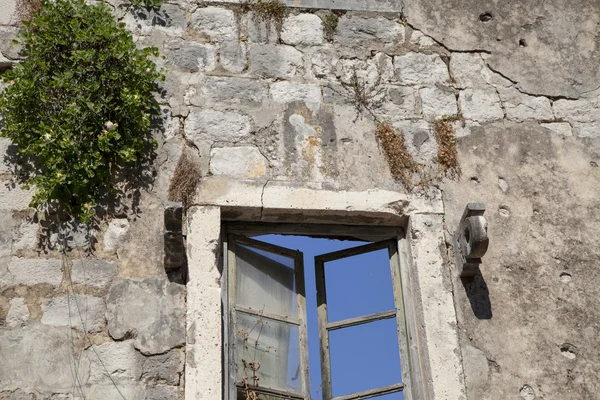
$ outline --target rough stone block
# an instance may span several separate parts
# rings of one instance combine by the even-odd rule
[[[345,46],[372,46],[373,42],[386,44],[391,43],[403,43],[405,36],[405,30],[404,26],[394,20],[389,19],[382,16],[374,18],[346,15],[339,20],[335,34],[334,42],[340,43]]]
[[[117,382],[124,380],[138,380],[142,374],[142,363],[145,359],[136,350],[133,345],[133,339],[119,342],[107,342],[100,345],[94,345],[86,352],[90,362],[90,372],[89,383],[109,383],[111,378]]]
[[[455,95],[452,89],[444,89],[437,87],[430,88],[424,88],[419,91],[420,93],[422,109],[423,114],[426,118],[430,119],[447,115],[456,115],[458,112],[457,104]]]
[[[143,384],[126,381],[120,381],[116,387],[112,382],[100,384],[91,384],[84,388],[85,398],[87,400],[104,400],[113,399],[120,400],[118,399],[137,400],[147,400]]]
[[[471,390],[485,390],[485,384],[487,381],[490,371],[489,362],[484,352],[468,344],[464,344],[461,348],[463,356],[463,361],[466,383]],[[480,393],[485,393],[484,391]]]
[[[340,59],[335,63],[336,75],[340,81],[349,85],[353,85],[355,77],[358,79],[359,84],[362,84],[371,89],[376,89],[379,84],[386,83],[394,79],[394,75],[392,58],[383,53],[378,53],[373,58],[368,60],[346,59]]]
[[[215,148],[211,151],[210,172],[214,175],[224,175],[244,179],[256,179],[263,178],[267,175],[268,169],[268,161],[259,151],[256,147],[248,146],[236,147]]]
[[[119,219],[114,219],[110,222],[106,231],[104,235],[104,240],[103,244],[104,250],[109,251],[116,251],[121,245],[123,240],[129,229],[129,222],[127,218],[121,218]]]
[[[11,68],[15,63],[16,62],[6,57],[0,52],[0,70],[5,70]],[[3,84],[0,83],[0,92],[4,91],[3,90]]]
[[[21,223],[18,228],[15,232],[16,236],[14,237],[13,246],[13,250],[29,249],[33,249],[37,246],[38,242],[38,231],[39,227],[37,222],[34,222],[28,219]]]
[[[576,100],[559,99],[554,102],[553,107],[556,118],[583,123],[590,123],[600,121],[600,97],[594,98],[583,98]]]
[[[577,136],[580,137],[595,138],[600,137],[600,121],[595,123],[579,123],[575,125],[577,129]]]
[[[381,109],[386,115],[391,115],[395,118],[407,118],[415,116],[416,106],[416,90],[411,87],[401,86],[387,86],[385,90],[385,101],[382,105]]]
[[[195,142],[205,140],[214,141],[235,142],[247,136],[250,132],[251,126],[249,117],[238,112],[230,111],[221,111],[209,109],[199,109],[193,108],[186,121],[184,129],[186,137]]]
[[[403,134],[408,148],[413,154],[417,161],[424,163],[430,163],[437,155],[437,144],[433,136],[432,128],[431,124],[423,120],[400,120],[393,122],[393,126],[396,131]]]
[[[17,13],[16,7],[17,3],[16,0],[0,0],[0,25],[10,25],[19,24],[19,19]]]
[[[220,48],[220,62],[224,69],[232,73],[240,74],[247,68],[247,51],[246,44],[237,40],[228,40],[222,42]]]
[[[25,285],[49,284],[57,287],[62,281],[62,270],[60,260],[42,259],[27,259],[14,257],[9,263],[6,272],[0,276],[0,286]]]
[[[480,54],[474,53],[453,53],[450,60],[449,67],[457,88],[463,89],[470,88],[482,88],[486,86],[490,80],[492,73],[486,65]]]
[[[264,44],[254,44],[250,46],[249,53],[250,72],[255,75],[282,78],[290,78],[296,75],[302,74],[303,68],[303,54],[291,46]]]
[[[276,29],[275,24],[271,23],[267,23],[256,18],[251,11],[248,15],[248,33],[251,43],[278,43],[278,33]]]
[[[137,6],[132,7],[129,13],[125,15],[123,20],[132,31],[138,31],[143,35],[151,33],[152,29],[158,29],[164,31],[169,35],[180,36],[187,26],[187,20],[185,10],[175,4],[163,3],[160,8],[149,8]]]
[[[414,30],[411,35],[410,39],[410,43],[419,47],[420,48],[427,48],[432,46],[436,44],[436,42],[430,37],[425,35],[421,32],[417,30]]]
[[[354,78],[356,77],[359,83],[367,87],[372,87],[379,79],[380,75],[376,63],[369,63],[363,60],[351,59],[341,59],[336,62],[336,75],[340,81],[348,85],[354,84]]]
[[[19,59],[22,58],[20,54],[22,45],[13,43],[15,42],[12,41],[18,39],[19,35],[19,26],[0,26],[0,53],[9,64],[15,63],[14,62]]]
[[[306,84],[294,83],[287,81],[282,81],[271,84],[270,95],[272,100],[279,103],[287,103],[297,101],[303,101],[310,109],[317,109],[321,102],[321,89],[319,85],[315,84]]]
[[[108,287],[118,272],[117,263],[98,259],[75,259],[73,263],[71,274],[71,279],[73,283],[80,284],[97,288],[104,289]]]
[[[12,173],[11,165],[6,162],[8,161],[5,157],[9,149],[12,145],[12,142],[7,138],[0,137],[0,173],[5,174]],[[2,67],[0,64],[0,68]]]
[[[459,101],[464,118],[479,122],[488,122],[504,118],[504,115],[498,95],[492,87],[484,90],[478,89],[467,89],[460,92],[459,97]]]
[[[416,84],[425,85],[444,84],[449,83],[449,74],[446,65],[442,60],[439,55],[433,54],[429,55],[420,53],[411,52],[401,56],[394,57],[394,67],[397,78],[404,84]]]
[[[547,129],[552,132],[558,134],[556,135],[569,136],[573,136],[573,130],[568,122],[551,122],[544,124],[540,124],[541,127]]]
[[[394,77],[393,58],[384,53],[377,53],[370,62],[369,66],[373,65],[376,69],[379,75],[381,82],[386,82],[393,81]]]
[[[229,106],[236,104],[254,106],[260,106],[267,97],[268,88],[266,84],[258,80],[245,78],[231,77],[218,77],[212,76],[207,78],[202,88],[202,92],[207,104],[221,104]]]
[[[322,20],[317,15],[305,13],[293,16],[291,16],[285,20],[282,27],[281,38],[284,43],[291,45],[311,46],[320,45],[323,41],[323,31]]]
[[[43,313],[41,321],[44,325],[59,326],[66,326],[86,332],[96,332],[101,331],[105,324],[105,313],[106,307],[103,299],[87,295],[74,294],[43,300],[41,307]]]
[[[163,353],[184,343],[185,339],[185,287],[157,278],[151,278],[141,281],[123,280],[111,286],[107,299],[108,333],[117,341],[130,335],[134,336],[134,346],[146,355]]]
[[[12,298],[10,302],[10,307],[8,313],[6,317],[6,325],[9,327],[16,327],[24,325],[30,317],[29,309],[25,302],[25,299],[22,297]]]
[[[179,385],[180,376],[183,372],[184,358],[182,352],[176,349],[167,353],[148,357],[144,359],[142,371],[142,380],[170,385]]]
[[[167,60],[173,65],[186,72],[190,72],[209,71],[214,69],[215,65],[215,50],[213,45],[207,44],[201,44],[189,41],[175,40],[167,43],[168,54],[167,55]]]
[[[25,392],[19,389],[16,390],[12,392],[0,392],[0,400],[37,400],[37,398],[35,394]],[[65,400],[71,400],[72,396],[68,398],[65,397]],[[53,396],[51,400],[55,400]]]
[[[89,369],[89,361],[87,357],[79,357],[80,351],[83,351],[83,335],[66,327],[45,326],[34,322],[23,327],[8,329],[0,329],[0,378],[0,391],[12,391],[20,388],[25,392],[48,393],[68,393],[72,391],[74,378],[73,357],[79,358],[80,362],[77,369],[78,380],[84,384],[88,381]]]
[[[193,13],[191,20],[192,27],[199,32],[212,40],[220,41],[237,39],[237,25],[233,11],[228,9],[217,7],[210,7],[200,8]]]
[[[151,388],[147,389],[145,395],[145,400],[179,400],[180,398],[178,392],[178,388],[171,386],[158,386]]]
[[[539,120],[552,120],[554,117],[550,101],[547,97],[540,97],[530,96],[522,93],[512,86],[511,88],[497,88],[505,110],[507,118],[519,122],[526,120],[536,119]]]
[[[13,210],[15,211],[28,209],[31,200],[35,191],[34,187],[28,190],[24,190],[18,187],[7,187],[6,182],[0,182],[0,210]]]
[[[331,83],[326,86],[322,87],[323,98],[323,102],[327,104],[335,104],[352,105],[352,99],[350,91],[342,85],[337,83]]]
[[[66,230],[64,235],[59,235],[59,233],[53,233],[50,237],[50,246],[56,248],[60,248],[64,245],[68,247],[76,247],[83,248],[88,247],[93,240],[92,228],[89,225],[81,223],[70,222]]]
[[[329,75],[332,71],[333,57],[331,53],[325,50],[320,50],[313,53],[311,60],[312,65],[311,70],[315,77],[319,78],[323,78]]]
[[[13,216],[12,212],[6,211],[0,211],[0,282],[2,276],[7,272],[8,264],[12,252],[13,238],[16,221]]]

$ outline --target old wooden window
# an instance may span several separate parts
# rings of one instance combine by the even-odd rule
[[[404,391],[409,380],[408,351],[397,238],[380,241],[368,240],[364,246],[355,241],[352,248],[315,255],[315,249],[300,251],[281,246],[268,243],[266,237],[252,233],[253,239],[237,234],[229,234],[226,241],[227,267],[224,272],[228,289],[224,301],[229,321],[225,324],[226,374],[224,386],[228,399],[269,399],[304,399],[343,400],[369,398],[392,399],[407,399]],[[362,369],[377,367],[367,364],[378,361],[369,357],[369,350],[374,342],[386,347],[386,351],[401,364],[392,375],[393,382],[386,382],[384,386],[354,385],[345,385],[344,380],[355,379]],[[357,302],[347,302],[348,296],[373,296],[373,287],[370,293],[352,292],[353,288],[344,288],[344,280],[339,273],[359,281],[374,268],[387,272],[388,282],[380,289],[388,298],[382,311],[381,301],[377,306],[365,299],[364,306],[356,307]],[[319,320],[313,327],[318,333],[318,352],[309,354],[312,360],[319,360],[321,382],[310,385],[306,295],[304,269],[305,255],[307,264],[314,264],[315,275],[306,275],[309,292],[313,297],[308,314]],[[339,357],[347,352],[357,355],[352,374],[346,374],[348,357]],[[318,398],[314,395],[317,386]]]
[[[332,376],[336,371],[332,369],[330,357],[330,348],[334,339],[331,333],[338,330],[345,331],[364,324],[375,324],[384,320],[395,319],[398,345],[392,347],[389,351],[396,351],[400,349],[402,354],[408,355],[408,349],[400,275],[400,267],[396,240],[388,240],[321,255],[315,258],[318,315],[319,327],[323,399],[343,400],[360,399],[400,392],[404,390],[404,384],[398,375],[398,382],[380,387],[334,397],[332,389]],[[328,310],[326,276],[326,269],[328,265],[337,262],[342,268],[349,258],[356,257],[379,251],[386,250],[388,258],[392,281],[394,305],[393,309],[383,311],[371,312],[365,315],[353,315],[349,318],[340,319],[332,318]],[[365,337],[362,343],[366,346],[370,340],[377,340],[373,338]],[[360,297],[360,292],[353,294]]]
[[[229,239],[228,278],[229,283],[230,345],[231,357],[229,399],[245,399],[252,400],[254,394],[263,394],[262,398],[281,398],[306,399],[309,393],[308,368],[306,364],[307,350],[304,278],[302,253],[240,236],[231,235]]]

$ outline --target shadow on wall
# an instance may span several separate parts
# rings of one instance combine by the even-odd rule
[[[488,287],[479,269],[474,276],[466,278],[461,278],[462,283],[474,314],[477,319],[491,319],[493,315],[492,310]]]

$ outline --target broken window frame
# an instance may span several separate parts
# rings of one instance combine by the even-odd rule
[[[397,226],[376,226],[297,223],[275,223],[224,221],[222,228],[223,258],[222,283],[222,301],[224,314],[223,335],[223,361],[224,369],[222,385],[225,400],[237,400],[237,394],[234,345],[233,319],[230,294],[231,287],[229,283],[232,278],[235,283],[235,275],[230,276],[232,256],[235,260],[235,254],[229,241],[234,238],[272,246],[263,242],[255,241],[250,237],[270,234],[293,235],[346,240],[358,240],[373,242],[364,246],[382,245],[385,241],[390,257],[390,266],[392,273],[392,281],[397,312],[396,316],[398,329],[404,326],[402,338],[398,335],[404,396],[405,400],[418,400],[424,398],[425,381],[420,363],[420,353],[416,338],[416,317],[413,302],[411,298],[412,288],[404,286],[410,281],[408,271],[410,252],[403,227]],[[305,367],[301,370],[306,376],[302,385],[309,386],[308,369],[308,346],[305,338],[306,348],[300,357],[305,359]],[[391,392],[383,392],[371,395],[361,392],[365,398],[396,392],[397,387],[393,387]],[[336,400],[353,399],[355,394],[335,397]],[[306,400],[310,399],[310,386],[306,389]],[[304,334],[307,338],[306,317],[304,317]],[[322,370],[325,363],[321,357],[320,363]],[[333,400],[331,397],[327,398],[323,393],[323,400]],[[399,308],[397,304],[402,304],[404,308]],[[304,275],[301,281],[304,285]],[[304,316],[306,311],[304,302]]]

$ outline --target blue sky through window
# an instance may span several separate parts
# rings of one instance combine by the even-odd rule
[[[330,351],[333,397],[401,382],[401,371],[395,319],[388,319],[330,332]],[[331,262],[325,264],[325,273],[329,318],[330,322],[394,309],[393,291],[387,250],[386,249]],[[321,376],[320,364],[314,256],[367,244],[359,241],[348,241],[300,236],[264,235],[253,238],[264,242],[302,252],[304,256],[311,395],[314,400],[321,400],[320,390]],[[380,400],[404,400],[403,392],[375,397]]]

